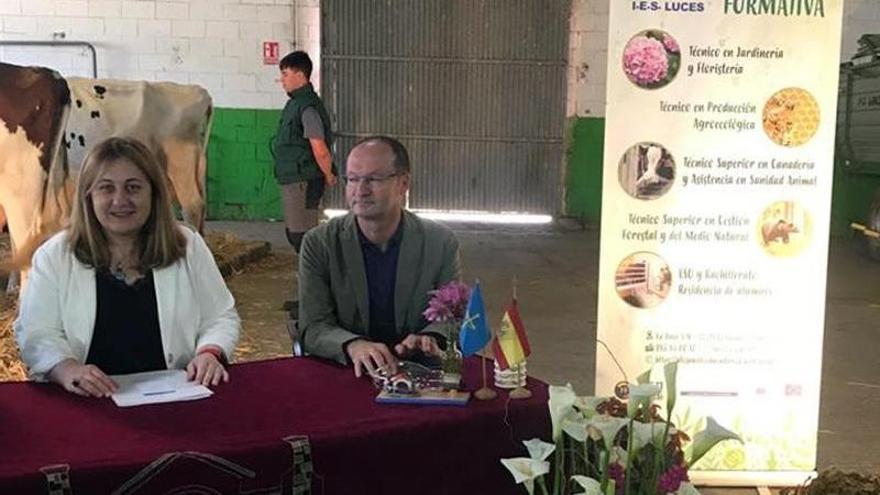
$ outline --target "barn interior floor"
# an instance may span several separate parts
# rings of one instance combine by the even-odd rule
[[[498,320],[509,297],[513,276],[517,278],[519,306],[534,352],[529,361],[530,374],[555,385],[570,382],[580,394],[592,393],[595,359],[595,330],[599,236],[596,230],[567,229],[549,226],[502,226],[478,224],[451,224],[460,241],[465,280],[480,279],[490,320]],[[848,238],[831,242],[828,278],[818,458],[819,469],[835,466],[841,469],[880,474],[880,427],[875,413],[880,407],[880,332],[879,263],[869,261]],[[290,350],[281,303],[293,293],[295,255],[284,239],[282,224],[263,222],[209,222],[208,229],[230,231],[245,239],[260,239],[272,242],[274,255],[229,281],[245,325],[239,359],[248,360],[287,354]],[[704,494],[756,493],[752,489],[706,488]]]

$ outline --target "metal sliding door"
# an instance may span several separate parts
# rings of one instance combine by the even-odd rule
[[[397,136],[410,150],[415,176],[409,207],[419,209],[556,214],[560,207],[566,79],[566,63],[569,2],[553,0],[323,0],[322,5],[322,92],[339,135],[335,151],[340,167],[356,139],[373,133]],[[339,188],[329,202],[337,207],[343,204]]]

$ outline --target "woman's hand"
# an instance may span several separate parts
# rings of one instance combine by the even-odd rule
[[[118,384],[111,379],[101,370],[96,366],[90,364],[84,365],[73,359],[66,359],[52,368],[48,375],[49,379],[61,385],[65,390],[82,396],[95,397],[108,397],[118,390]]]
[[[189,363],[186,368],[188,380],[193,381],[205,386],[209,385],[214,386],[218,385],[221,381],[225,382],[229,382],[229,376],[223,365],[220,361],[217,356],[223,352],[214,346],[210,346],[201,349]]]

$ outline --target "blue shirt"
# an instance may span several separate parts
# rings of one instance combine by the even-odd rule
[[[388,242],[384,253],[378,245],[371,243],[364,235],[358,226],[358,232],[365,268],[369,298],[369,336],[372,341],[384,343],[389,346],[396,345],[400,340],[396,330],[394,305],[397,267],[404,223],[401,219],[395,232]]]

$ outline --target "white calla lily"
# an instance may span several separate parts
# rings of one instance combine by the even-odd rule
[[[567,384],[566,386],[549,386],[549,408],[551,417],[553,437],[553,442],[557,441],[562,430],[562,420],[568,416],[574,410],[573,405],[576,399],[575,393],[571,385]]]
[[[639,452],[641,448],[650,443],[653,443],[662,439],[665,429],[665,423],[656,422],[654,423],[645,423],[634,421],[632,425],[633,429],[633,437],[632,453],[634,454]]]
[[[647,410],[655,398],[659,396],[661,389],[660,384],[656,383],[645,383],[634,385],[629,388],[629,394],[627,406],[627,415],[631,418],[635,417],[641,404],[643,409]]]
[[[710,450],[718,443],[725,440],[735,440],[742,443],[742,439],[735,433],[727,429],[720,425],[711,416],[706,418],[706,428],[695,435],[693,439],[690,458],[688,460],[688,465],[694,465]]]
[[[534,481],[535,479],[548,473],[550,469],[550,464],[546,461],[539,461],[534,459],[521,457],[517,458],[501,459],[501,463],[511,472],[517,484],[522,483],[526,488],[529,494],[532,495],[534,491]]]
[[[609,400],[609,397],[587,396],[580,396],[575,398],[574,407],[580,411],[586,418],[590,418],[598,413],[597,409],[599,405]]]
[[[594,434],[594,440],[602,439],[607,449],[611,447],[618,432],[629,422],[624,418],[620,418],[607,415],[598,415],[591,417],[587,424],[587,429]]]
[[[570,478],[585,490],[574,495],[602,495],[600,482],[590,477],[580,475],[576,475]]]
[[[579,442],[585,442],[587,437],[587,420],[580,414],[575,414],[567,417],[563,420],[562,427],[563,432]]]
[[[664,374],[666,386],[666,404],[668,417],[670,417],[675,406],[677,391],[677,383],[678,361],[674,362],[671,362],[664,365]]]
[[[537,438],[534,438],[523,442],[526,447],[529,454],[530,458],[542,461],[546,460],[554,451],[556,447],[555,445],[541,440]]]
[[[661,390],[661,384],[654,382],[634,385],[629,388],[629,398],[637,398],[641,397],[654,398],[660,394]]]

